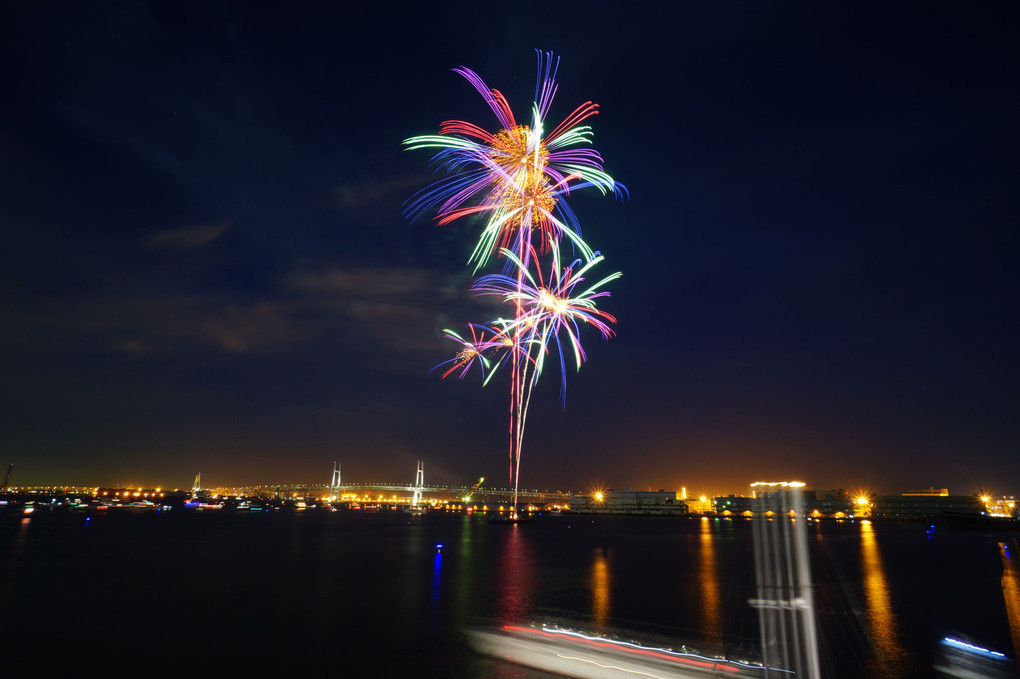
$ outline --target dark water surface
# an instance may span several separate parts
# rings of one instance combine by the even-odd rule
[[[518,526],[488,524],[484,517],[450,514],[283,512],[260,514],[176,511],[157,514],[96,516],[42,511],[27,517],[0,511],[1,677],[106,676],[115,671],[212,672],[314,675],[369,667],[376,676],[511,678],[550,676],[477,655],[466,644],[463,630],[483,624],[553,622],[597,632],[753,656],[759,645],[756,613],[745,602],[754,594],[750,522],[740,520],[548,515]],[[824,676],[869,679],[929,676],[940,638],[959,633],[1012,657],[1020,638],[1016,534],[940,528],[928,536],[925,525],[825,523],[808,526]]]

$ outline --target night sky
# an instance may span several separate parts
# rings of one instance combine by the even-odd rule
[[[398,11],[387,4],[254,7],[249,2],[9,2],[0,16],[0,69],[6,94],[0,113],[2,252],[0,256],[0,462],[15,462],[15,482],[189,486],[196,471],[207,485],[328,481],[333,460],[342,462],[345,481],[412,482],[420,458],[429,483],[466,484],[487,473],[491,485],[506,485],[507,382],[445,379],[430,370],[453,352],[440,331],[490,317],[492,303],[471,299],[466,261],[478,230],[469,222],[443,227],[402,217],[403,202],[435,179],[427,151],[403,151],[401,142],[453,118],[496,129],[498,122],[468,83],[449,69],[467,65],[507,96],[524,119],[534,93],[536,47],[562,55],[553,123],[590,98],[600,104],[594,139],[609,172],[629,189],[629,201],[579,193],[571,200],[588,242],[607,257],[602,272],[623,271],[601,306],[618,317],[617,336],[605,344],[593,329],[584,338],[590,361],[568,378],[565,409],[559,406],[557,373],[546,373],[531,403],[521,480],[530,489],[687,488],[700,493],[742,492],[751,481],[798,478],[815,488],[1020,492],[1020,238],[1020,51],[1009,3],[861,7],[802,3],[677,3],[668,10],[638,3],[495,5],[444,3]]]

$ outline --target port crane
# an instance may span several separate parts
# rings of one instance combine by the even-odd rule
[[[470,502],[473,495],[480,488],[483,483],[487,478],[487,476],[482,476],[467,492],[463,498],[463,502]]]

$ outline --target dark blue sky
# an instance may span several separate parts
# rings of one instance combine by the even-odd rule
[[[200,470],[207,485],[327,480],[335,458],[349,480],[411,482],[419,458],[431,483],[466,483],[485,473],[499,486],[505,474],[507,396],[503,385],[439,380],[429,369],[450,355],[440,330],[487,317],[487,307],[469,299],[466,259],[475,236],[468,223],[443,227],[401,218],[402,203],[433,179],[426,152],[403,152],[400,141],[458,117],[495,129],[497,122],[468,83],[448,69],[467,65],[506,95],[523,118],[533,95],[536,47],[561,54],[556,120],[589,98],[601,104],[594,138],[610,172],[630,190],[629,202],[579,195],[572,202],[588,240],[623,277],[602,306],[619,318],[616,339],[586,338],[591,361],[568,379],[566,409],[559,408],[556,377],[547,375],[533,401],[524,448],[522,484],[539,488],[648,487],[739,493],[753,480],[798,477],[813,487],[863,487],[892,492],[932,485],[958,492],[1020,492],[1020,284],[1017,268],[1020,189],[1017,25],[1005,5],[861,8],[785,3],[679,3],[669,10],[636,4],[553,5],[525,13],[454,2],[407,11],[290,5],[262,11],[243,3],[37,3],[3,9],[0,68],[8,95],[0,113],[0,209],[3,215],[0,447],[22,483],[187,483]]]

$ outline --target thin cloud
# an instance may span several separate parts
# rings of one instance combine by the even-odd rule
[[[308,321],[297,317],[292,303],[272,301],[237,303],[214,295],[181,298],[97,298],[79,302],[73,307],[13,319],[21,342],[41,342],[53,351],[67,352],[97,344],[115,352],[135,358],[169,355],[198,348],[211,349],[233,353],[264,354],[300,343],[313,336],[314,332]]]
[[[439,275],[428,270],[409,268],[370,268],[350,269],[331,268],[320,272],[299,274],[290,279],[287,284],[291,289],[305,293],[321,295],[374,299],[405,296],[416,297],[423,295],[425,291],[435,290],[440,284]]]
[[[221,236],[230,225],[230,219],[198,225],[162,231],[151,234],[144,239],[142,244],[145,249],[151,250],[174,251],[200,249]]]
[[[369,207],[388,200],[404,201],[427,182],[427,177],[421,174],[416,174],[385,181],[374,180],[361,182],[356,184],[341,184],[334,191],[334,195],[339,208],[344,211]]]
[[[375,345],[397,353],[434,354],[441,350],[438,335],[440,324],[435,298],[451,288],[436,271],[410,268],[363,268],[359,269],[333,269],[297,275],[288,280],[285,286],[302,299],[302,307],[317,310],[321,322],[342,328],[342,335],[357,343]]]

